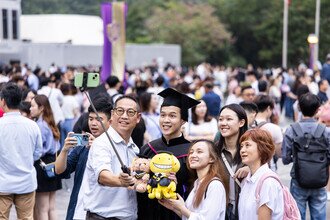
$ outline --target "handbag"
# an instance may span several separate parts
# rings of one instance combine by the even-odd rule
[[[44,172],[46,176],[50,179],[54,178],[56,177],[55,168],[55,162],[47,163],[49,164],[44,163],[44,160],[43,162],[41,158],[40,161],[40,165]],[[56,161],[58,154],[57,150],[56,148],[55,161]]]
[[[45,164],[42,160],[40,164],[42,168],[45,172],[46,176],[50,179],[54,178],[56,176],[55,171],[55,163],[53,163]]]

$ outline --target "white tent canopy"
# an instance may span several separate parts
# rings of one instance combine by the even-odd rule
[[[75,45],[103,45],[103,22],[101,18],[97,16],[79,15],[70,15],[55,14],[51,15],[22,15],[20,19],[21,25],[21,39],[30,40],[35,43],[65,43],[69,42]]]

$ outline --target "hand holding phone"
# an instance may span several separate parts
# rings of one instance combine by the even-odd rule
[[[73,132],[69,132],[65,140],[64,141],[63,149],[64,151],[68,151],[73,148],[77,145],[77,141],[75,137],[72,137],[73,133],[74,134]]]
[[[89,138],[88,134],[82,134],[74,133],[69,135],[71,136],[69,137],[73,137],[76,138],[77,142],[76,146],[87,146],[89,142]]]

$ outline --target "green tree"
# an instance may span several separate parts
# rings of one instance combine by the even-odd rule
[[[315,6],[316,8],[315,0],[306,0],[304,1],[292,1],[289,10],[289,44],[288,57],[291,64],[297,64],[300,60],[304,61],[308,64],[309,51],[308,47],[307,38],[310,33],[314,33],[315,27]],[[320,30],[319,49],[319,59],[324,61],[326,54],[330,52],[329,46],[330,44],[330,28],[329,24],[330,20],[329,12],[330,8],[330,2],[326,0],[321,0]]]
[[[206,60],[213,63],[231,64],[236,65],[248,62],[258,66],[266,66],[281,65],[282,47],[283,5],[283,0],[127,0],[128,7],[127,24],[127,42],[146,43],[156,42],[181,44],[183,51],[183,60],[185,64],[194,64]],[[295,65],[301,61],[308,62],[309,52],[307,40],[308,33],[314,33],[315,15],[315,0],[292,0],[289,8],[288,45],[288,59],[289,65]],[[22,14],[83,14],[100,16],[100,5],[103,0],[22,0]],[[321,9],[319,49],[319,59],[324,61],[326,54],[330,52],[330,17],[330,0],[321,0]]]
[[[99,0],[46,0],[48,1],[42,0],[22,0],[22,13],[25,14],[73,14],[96,15],[100,15],[100,4],[105,1]]]
[[[25,14],[53,14],[57,13],[59,14],[64,13],[68,13],[66,9],[67,8],[62,7],[62,5],[66,2],[63,0],[51,0],[47,1],[41,0],[25,0],[21,1],[22,9],[22,13]]]
[[[187,65],[195,65],[207,59],[209,55],[213,53],[217,48],[221,48],[224,44],[224,43],[230,39],[230,34],[225,29],[225,28],[214,14],[214,8],[205,4],[189,4],[171,1],[164,5],[164,7],[157,7],[151,17],[147,20],[146,25],[152,40],[163,43],[169,43],[180,44],[182,47],[182,55],[183,63]]]
[[[208,2],[216,8],[216,12],[233,36],[234,41],[234,53],[238,54],[245,58],[250,63],[260,66],[264,66],[281,65],[282,49],[283,5],[283,1],[239,0],[208,0]],[[309,33],[314,33],[315,5],[315,0],[310,0],[298,1],[292,0],[289,8],[288,43],[288,59],[289,65],[295,65],[302,61],[308,62],[308,45],[306,40]],[[320,45],[320,58],[323,58],[329,49],[325,46],[330,44],[330,28],[329,24],[330,18],[327,12],[330,10],[330,2],[326,0],[321,0]]]
[[[130,0],[128,1],[127,2],[128,6],[128,10],[126,28],[127,28],[126,33],[126,37],[128,42],[139,43],[148,43],[152,42],[152,41],[147,30],[145,25],[146,21],[150,16],[155,8],[163,5],[165,1],[159,0]]]
[[[247,1],[243,0],[209,0],[209,3],[217,8],[217,14],[225,24],[228,29],[233,35],[234,47],[234,53],[239,55],[245,58],[247,62],[257,65],[257,64],[266,65],[273,62],[280,62],[281,50],[276,49],[279,41],[281,41],[281,10],[277,10],[280,8],[281,1],[269,1],[251,0]]]

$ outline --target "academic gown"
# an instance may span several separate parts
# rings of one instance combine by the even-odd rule
[[[172,153],[177,157],[180,162],[180,170],[176,174],[177,182],[177,188],[176,192],[180,194],[185,200],[188,196],[191,183],[189,183],[189,177],[187,168],[186,163],[188,152],[190,146],[190,142],[182,136],[171,140],[167,143],[164,137],[157,139],[145,145],[141,149],[139,153],[151,159],[157,152],[162,151],[167,151]],[[169,220],[180,219],[175,213],[170,210],[159,204],[157,199],[149,199],[147,193],[137,193],[138,205],[138,219],[143,220]]]

